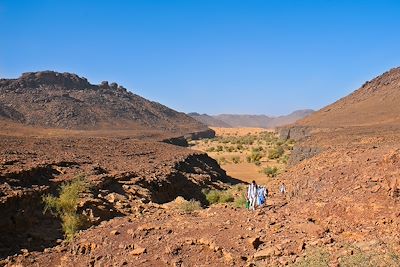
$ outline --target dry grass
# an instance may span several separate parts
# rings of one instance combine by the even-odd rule
[[[168,207],[172,207],[170,208],[174,209],[188,213],[194,212],[194,211],[202,209],[201,203],[200,202],[193,199],[192,199],[189,201],[186,200],[182,197],[178,196],[175,200],[169,203],[165,204]]]

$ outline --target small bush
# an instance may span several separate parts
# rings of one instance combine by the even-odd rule
[[[277,148],[271,149],[268,151],[268,158],[271,159],[277,159],[281,157],[284,153],[284,149],[280,146],[275,147]]]
[[[239,197],[235,199],[234,205],[238,208],[244,208],[246,204],[247,200],[244,194],[240,194],[240,196]]]
[[[216,150],[215,147],[209,147],[211,148],[207,148],[206,151],[207,152],[214,152]]]
[[[67,240],[71,240],[75,234],[75,233],[81,229],[85,226],[87,220],[85,216],[77,214],[70,214],[66,213],[61,215],[62,225],[63,230],[67,239]]]
[[[235,165],[236,164],[240,163],[240,157],[236,156],[234,156],[232,157],[232,161]]]
[[[84,216],[77,213],[80,198],[80,194],[84,192],[88,189],[88,184],[84,181],[83,177],[78,177],[72,181],[64,183],[60,186],[58,198],[49,194],[43,197],[42,199],[45,205],[44,212],[48,211],[49,209],[52,213],[60,218],[62,222],[62,226],[67,240],[71,240],[77,231],[81,229],[84,225],[86,220]]]
[[[228,191],[225,191],[221,193],[219,200],[220,203],[226,203],[233,202],[234,200],[234,198],[232,194]]]
[[[240,151],[244,149],[243,145],[239,144],[236,146],[236,149]]]
[[[250,155],[246,157],[246,161],[249,163],[251,163],[252,160]]]
[[[226,158],[225,157],[221,157],[218,159],[218,163],[221,165],[228,163],[227,162]]]
[[[268,176],[271,177],[276,177],[278,173],[278,168],[276,167],[266,167],[268,168],[264,168],[262,172]]]
[[[180,203],[179,208],[181,210],[188,213],[193,212],[193,211],[202,209],[201,204],[200,202],[193,199],[189,200],[191,201],[184,201]]]
[[[234,152],[236,150],[235,147],[231,146],[227,147],[224,149],[228,152]]]
[[[254,152],[254,153],[263,151],[263,147],[259,146],[258,147],[254,147],[252,148],[252,152]]]
[[[288,160],[289,160],[289,156],[288,155],[284,155],[281,159],[281,162],[285,164],[287,164]]]
[[[233,188],[231,190],[235,192],[241,192],[245,190],[246,190],[246,185],[244,184],[237,184],[231,187]]]
[[[212,204],[218,203],[219,202],[219,198],[220,196],[217,190],[213,190],[206,192],[202,192],[205,193],[206,198],[207,202],[211,205]]]
[[[254,163],[260,161],[263,156],[260,152],[252,152],[250,156],[247,157],[247,162],[251,163],[252,162]]]
[[[207,202],[211,205],[214,204],[220,203],[224,203],[233,202],[234,200],[234,198],[232,194],[229,190],[212,190],[208,191],[203,191],[204,195],[205,194]]]

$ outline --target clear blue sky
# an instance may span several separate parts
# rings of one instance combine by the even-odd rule
[[[400,65],[400,1],[376,0],[320,0],[274,0],[210,0],[160,1],[144,0],[140,1],[30,0],[0,0],[0,77],[13,78],[26,71],[49,70],[73,72],[86,77],[94,84],[103,80],[114,81],[143,96],[184,112],[254,114],[284,114],[296,109],[309,108],[319,109],[358,88],[362,83],[391,68]]]

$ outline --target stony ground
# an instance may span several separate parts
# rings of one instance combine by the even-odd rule
[[[187,212],[178,207],[143,202],[137,199],[118,200],[119,195],[107,195],[114,192],[106,192],[109,206],[120,212],[119,217],[104,222],[80,233],[72,243],[54,244],[43,252],[32,252],[22,249],[19,256],[6,259],[1,264],[12,266],[215,266],[400,266],[400,235],[399,190],[400,149],[398,132],[389,128],[379,130],[377,134],[367,129],[340,129],[335,132],[322,132],[315,135],[314,139],[302,142],[303,146],[317,146],[321,148],[321,153],[291,168],[268,184],[271,194],[266,207],[253,212],[237,207],[233,204],[218,204],[204,209]],[[79,145],[82,149],[78,157],[72,148],[62,155],[54,153],[52,157],[46,158],[47,153],[41,151],[48,141],[54,151],[59,151],[65,142],[38,140],[23,141],[17,138],[8,140],[13,147],[23,144],[28,154],[11,153],[10,149],[4,145],[3,174],[33,167],[21,160],[29,155],[40,163],[57,162],[69,155],[71,162],[79,162],[94,171],[98,170],[95,163],[117,176],[130,168],[147,177],[154,175],[155,182],[168,166],[170,160],[177,162],[196,152],[161,144],[153,146],[145,142],[139,143],[128,140],[119,140],[116,150],[104,150],[104,153],[111,153],[107,160],[117,157],[116,161],[95,162],[96,157],[89,152],[94,148],[101,152],[111,140],[89,139]],[[127,161],[133,154],[122,151],[130,141],[138,149],[137,160]],[[284,197],[277,193],[278,186],[283,181],[287,184],[288,192]],[[69,145],[73,146],[80,140],[71,140]],[[164,146],[169,148],[170,154],[165,154]],[[61,174],[64,167],[58,165]]]
[[[205,187],[220,189],[226,187],[228,182],[233,182],[218,165],[215,161],[202,153],[171,145],[157,142],[144,142],[129,138],[59,137],[23,137],[1,136],[0,149],[0,209],[2,215],[0,219],[0,259],[23,249],[38,250],[54,245],[57,239],[62,238],[60,222],[49,214],[43,214],[43,204],[40,196],[49,193],[56,194],[58,188],[61,183],[72,180],[79,175],[83,175],[86,181],[90,184],[91,190],[84,196],[79,206],[80,210],[88,216],[93,224],[118,216],[130,214],[135,208],[134,199],[146,203],[150,201],[160,203],[168,202],[181,195],[187,198],[193,197],[206,202],[201,190]]]

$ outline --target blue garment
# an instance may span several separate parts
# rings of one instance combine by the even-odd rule
[[[257,194],[258,198],[258,205],[263,205],[265,202],[265,189],[261,187],[258,190]]]

